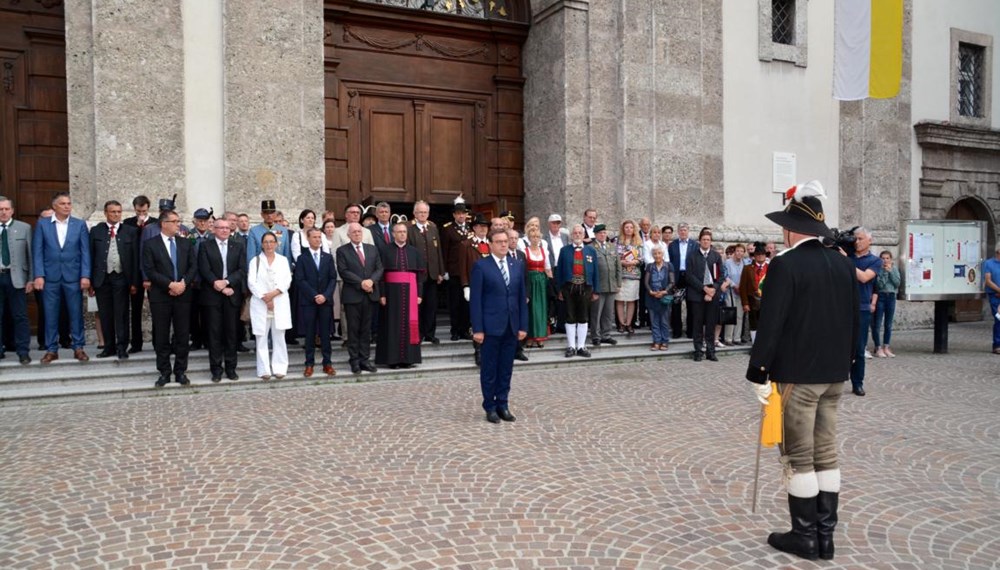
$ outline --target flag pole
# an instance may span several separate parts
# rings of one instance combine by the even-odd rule
[[[753,484],[751,513],[755,515],[757,503],[758,490],[759,474],[761,451],[762,446],[763,428],[765,412],[765,406],[761,405],[759,436],[756,445],[756,454],[754,474]]]

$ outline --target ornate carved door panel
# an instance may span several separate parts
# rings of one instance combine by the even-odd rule
[[[423,199],[434,205],[448,205],[461,193],[469,203],[496,202],[520,215],[523,204],[523,165],[521,47],[527,34],[527,3],[510,1],[490,3],[437,4],[442,11],[409,9],[352,0],[326,0],[326,71],[327,208],[339,213],[347,203],[369,200],[405,203]],[[416,7],[426,4],[400,1],[388,3]],[[465,5],[464,17],[451,16]]]

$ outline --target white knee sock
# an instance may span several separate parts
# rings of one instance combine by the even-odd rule
[[[588,323],[582,323],[577,325],[577,348],[585,348],[587,344]]]
[[[816,473],[819,491],[834,493],[839,493],[841,484],[841,472],[839,468],[837,469],[818,471]]]
[[[568,348],[575,349],[577,328],[578,326],[577,324],[573,324],[567,323],[565,326],[567,340],[568,344]]]
[[[794,473],[787,484],[787,491],[789,495],[801,498],[817,497],[819,491],[816,472],[809,472],[807,473]]]
[[[751,340],[751,344],[755,341],[756,333],[756,332],[757,331],[754,330],[750,331]]]

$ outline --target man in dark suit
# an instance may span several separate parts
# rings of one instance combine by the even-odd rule
[[[331,349],[331,326],[334,294],[337,280],[333,255],[322,251],[322,232],[315,227],[308,230],[306,234],[309,249],[302,252],[294,269],[294,280],[299,290],[297,311],[300,330],[304,336],[305,367],[304,375],[307,379],[313,375],[315,362],[315,337],[319,337],[324,373],[329,376],[337,374],[332,364]]]
[[[785,210],[767,214],[768,218],[782,226],[786,249],[771,260],[763,287],[756,339],[751,350],[746,378],[754,383],[754,390],[762,404],[766,403],[774,382],[782,395],[783,441],[780,445],[783,467],[791,471],[787,489],[792,531],[785,533],[771,533],[767,542],[776,549],[809,559],[832,559],[834,555],[833,534],[836,526],[841,474],[838,463],[836,434],[837,410],[845,382],[849,377],[854,348],[859,332],[859,294],[854,263],[838,250],[825,247],[817,238],[829,238],[832,234],[825,224],[821,199],[826,196],[819,182],[813,181],[790,189]]]
[[[380,297],[378,286],[384,272],[379,251],[375,246],[363,243],[364,228],[359,224],[353,223],[348,226],[349,243],[342,245],[336,252],[337,266],[343,285],[341,297],[348,326],[347,346],[352,373],[359,374],[363,370],[376,373],[376,367],[370,363],[371,323],[373,310]]]
[[[30,364],[30,326],[27,314],[27,294],[33,290],[32,275],[31,250],[32,245],[31,228],[27,223],[13,219],[14,212],[13,203],[9,198],[0,195],[0,322],[5,314],[9,317],[11,338],[4,340],[3,336],[7,333],[0,329],[0,358],[4,358],[5,344],[11,344],[17,354],[22,365]]]
[[[90,231],[90,248],[92,264],[92,292],[96,297],[105,345],[104,349],[96,358],[116,357],[120,359],[128,359],[130,296],[141,288],[138,266],[139,232],[135,227],[124,225],[121,221],[122,207],[119,202],[112,200],[104,204],[106,223],[97,224]]]
[[[90,360],[83,348],[85,343],[82,307],[82,291],[89,290],[91,266],[89,236],[85,223],[82,219],[71,217],[72,202],[68,193],[62,192],[55,195],[52,202],[53,217],[38,221],[33,237],[32,259],[35,277],[34,288],[43,291],[45,310],[46,352],[40,361],[44,365],[58,359],[59,337],[59,318],[61,303],[65,298],[75,358],[80,361]]]
[[[715,350],[715,327],[719,319],[719,297],[722,292],[721,287],[724,280],[724,270],[721,255],[712,248],[712,234],[707,228],[702,230],[699,236],[699,247],[687,260],[686,283],[686,295],[694,329],[694,361],[701,361],[703,348],[708,361],[717,361]]]
[[[679,287],[686,287],[686,274],[688,257],[694,253],[698,246],[695,241],[689,238],[689,227],[687,223],[679,223],[678,228],[678,239],[668,243],[668,259],[677,273],[675,281]],[[686,334],[688,338],[692,338],[692,316],[690,306],[685,299],[682,304],[687,305],[686,320],[682,319],[680,303],[671,313],[671,327],[674,339]]]
[[[468,304],[463,295],[463,286],[458,276],[460,269],[460,261],[462,254],[461,245],[472,233],[467,220],[469,212],[464,200],[460,197],[454,202],[453,221],[442,225],[442,251],[448,278],[447,289],[452,341],[465,340],[471,340],[468,308]]]
[[[393,242],[391,214],[391,208],[389,204],[385,202],[379,202],[376,206],[376,223],[369,226],[365,229],[372,234],[372,238],[380,253],[385,249],[390,248]]]
[[[186,375],[189,347],[190,305],[194,296],[190,287],[197,274],[197,261],[193,245],[189,239],[178,237],[180,222],[179,216],[173,210],[162,214],[159,221],[160,235],[147,241],[142,250],[144,274],[151,284],[149,291],[150,305],[153,322],[153,341],[159,377],[154,386],[162,387],[170,381],[171,370],[170,355],[172,349],[175,356],[173,372],[176,381],[186,387],[191,383]],[[171,327],[173,331],[173,341],[171,344]]]
[[[141,352],[143,347],[142,312],[143,304],[146,297],[146,289],[140,285],[130,297],[130,317],[131,327],[129,336],[131,347],[128,352],[133,353]],[[123,220],[122,225],[136,228],[139,240],[147,224],[158,223],[158,218],[148,215],[151,204],[149,198],[143,195],[134,197],[132,203],[135,215]],[[138,257],[138,245],[137,247],[137,265],[141,266],[141,261]]]
[[[201,283],[199,299],[207,331],[211,378],[212,382],[220,382],[224,370],[227,379],[235,381],[239,378],[236,371],[238,334],[237,326],[247,275],[247,259],[243,241],[230,239],[231,229],[230,222],[223,219],[213,221],[213,236],[201,241],[197,256]]]
[[[514,355],[519,341],[525,339],[528,319],[527,298],[524,273],[525,268],[523,263],[509,264],[508,250],[510,241],[507,232],[501,230],[490,233],[491,255],[482,259],[473,266],[470,284],[470,312],[474,341],[482,343],[480,374],[480,381],[486,420],[492,423],[503,421],[515,422],[515,417],[509,410],[508,398],[513,368]]]
[[[422,341],[438,345],[439,341],[435,335],[437,314],[437,288],[443,281],[446,270],[442,252],[441,239],[436,225],[428,219],[429,213],[429,205],[423,201],[417,201],[414,206],[414,218],[408,228],[408,243],[416,248],[425,261],[426,271],[424,275],[423,300],[419,308],[419,322]]]

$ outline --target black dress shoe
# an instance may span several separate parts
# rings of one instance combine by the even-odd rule
[[[451,337],[451,341],[456,341],[460,340],[460,335],[456,334],[452,334]]]
[[[519,348],[516,353],[515,355],[515,359],[519,361],[527,361],[529,360],[525,353],[523,349]]]
[[[439,344],[440,342],[438,338],[431,336],[429,336],[424,338],[424,342],[429,342],[435,345]]]
[[[32,361],[31,357],[26,354],[19,357],[19,361],[21,365],[27,365],[31,363]]]
[[[506,409],[497,410],[497,414],[503,421],[512,422],[516,420],[515,416]]]
[[[366,362],[359,365],[360,369],[368,372],[373,373],[377,372],[378,370],[375,366],[368,362]]]
[[[859,387],[852,390],[853,394],[859,396],[864,396],[866,395],[865,391],[863,387]]]
[[[211,379],[212,382],[215,383],[221,382],[222,376],[221,374],[212,374]]]
[[[703,356],[701,352],[697,350],[694,354],[693,359],[695,362],[699,362],[703,360]]]
[[[715,362],[718,362],[718,359],[715,353],[711,353],[706,356],[707,360]]]
[[[355,364],[353,364],[350,366],[352,374],[359,375],[361,374],[361,367]]]
[[[134,354],[142,352],[142,347],[136,346],[132,346],[128,351],[129,354]]]
[[[576,350],[574,348],[570,347],[565,350],[565,357],[568,358],[572,357],[576,354]]]
[[[107,358],[113,356],[117,355],[116,354],[115,352],[107,349],[104,349],[96,355],[96,358]]]
[[[129,358],[129,354],[127,350],[119,350],[117,353],[117,358],[120,360],[124,360]]]
[[[600,346],[601,342],[602,341],[598,338],[594,338],[591,342],[594,347],[596,347]]]
[[[601,339],[600,343],[603,344],[613,345],[617,345],[617,341],[615,339],[608,337],[610,338],[605,338]]]
[[[235,381],[239,380],[239,376],[237,372],[235,370],[226,373],[226,376],[228,380]]]
[[[286,345],[293,346],[297,346],[300,344],[297,339],[292,338],[294,339],[287,339],[286,341]]]
[[[462,340],[472,340],[473,338],[471,334],[467,332],[460,334],[459,337]]]
[[[501,418],[496,411],[490,411],[486,413],[486,420],[491,423],[497,424],[501,422]]]
[[[591,354],[589,350],[585,348],[581,348],[576,351],[577,356],[585,357],[586,358],[590,358]]]
[[[249,348],[242,343],[238,343],[236,348],[237,352],[242,353],[250,352],[250,348]]]
[[[169,376],[165,375],[161,375],[155,383],[155,387],[157,388],[161,388],[165,386],[170,380]]]
[[[183,386],[189,386],[191,381],[187,378],[186,374],[178,374],[180,375],[176,375],[176,381]]]

